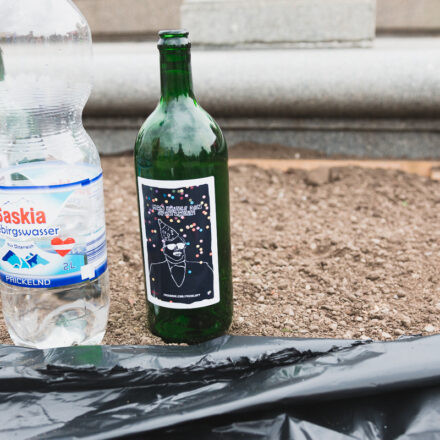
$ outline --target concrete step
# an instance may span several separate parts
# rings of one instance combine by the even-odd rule
[[[184,0],[181,10],[183,27],[191,30],[194,42],[206,45],[257,45],[261,43],[293,45],[308,43],[312,46],[342,45],[349,46],[370,46],[375,36],[376,18],[376,0]]]
[[[440,37],[408,38],[377,38],[373,49],[272,49],[250,50],[225,49],[213,50],[193,50],[193,71],[195,91],[201,105],[216,116],[275,117],[336,117],[401,117],[440,116]],[[157,49],[155,43],[97,43],[95,47],[95,87],[85,113],[95,116],[140,116],[151,112],[159,99],[159,65]]]
[[[245,50],[229,49],[205,50],[193,48],[193,74],[196,95],[201,105],[216,118],[220,119],[230,145],[242,141],[257,141],[319,150],[331,154],[345,154],[358,156],[381,157],[436,158],[440,156],[440,37],[386,38],[377,38],[373,49],[277,49]],[[95,88],[86,109],[87,122],[102,152],[111,153],[131,150],[138,130],[142,122],[157,104],[160,94],[158,53],[154,43],[97,43],[95,47]]]
[[[230,147],[241,142],[279,145],[322,152],[329,156],[342,155],[351,157],[427,159],[440,158],[440,119],[377,119],[341,118],[335,119],[319,118],[217,118]],[[102,154],[115,154],[132,151],[139,130],[145,118],[86,118],[85,125]]]

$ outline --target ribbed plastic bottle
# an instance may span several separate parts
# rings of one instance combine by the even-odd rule
[[[109,294],[102,174],[99,153],[82,126],[82,112],[91,91],[91,35],[87,22],[70,0],[0,0],[0,284],[3,314],[11,339],[18,345],[41,348],[100,343],[104,335],[108,318]]]

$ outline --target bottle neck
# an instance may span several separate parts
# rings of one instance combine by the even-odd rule
[[[160,52],[161,84],[161,102],[169,102],[170,100],[177,99],[182,96],[195,99],[193,91],[191,65],[191,56],[189,47],[161,47]]]

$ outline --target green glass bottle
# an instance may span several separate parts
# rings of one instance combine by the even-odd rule
[[[193,92],[188,32],[180,30],[160,32],[159,48],[161,75],[161,98],[157,107],[142,126],[135,145],[135,166],[136,170],[149,326],[151,331],[167,342],[197,343],[224,334],[229,327],[232,319],[232,289],[230,235],[228,157],[226,142],[218,125],[198,104]]]

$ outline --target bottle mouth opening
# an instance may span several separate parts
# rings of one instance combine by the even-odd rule
[[[189,33],[188,31],[184,29],[179,29],[181,30],[163,30],[159,31],[159,37],[163,39],[177,38],[188,37]]]
[[[175,48],[182,47],[190,47],[191,45],[190,41],[188,37],[190,33],[184,29],[180,29],[178,30],[162,30],[158,33],[160,38],[158,44],[158,48],[165,47]]]

